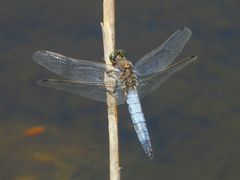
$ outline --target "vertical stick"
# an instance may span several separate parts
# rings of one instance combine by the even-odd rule
[[[119,155],[118,142],[118,130],[117,109],[117,104],[116,100],[113,96],[108,93],[107,94],[108,118],[109,141],[109,150],[110,172],[110,180],[120,180]],[[114,0],[103,0],[103,23],[101,23],[103,38],[104,53],[104,57],[106,64],[111,64],[109,60],[109,57],[110,53],[114,51],[115,47],[115,11]],[[110,77],[105,76],[105,80],[106,80]]]

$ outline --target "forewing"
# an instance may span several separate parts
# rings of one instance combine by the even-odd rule
[[[149,75],[139,76],[138,79],[138,91],[140,98],[142,98],[154,91],[156,89],[166,80],[172,75],[180,70],[189,64],[196,60],[197,56],[191,56],[170,66],[165,70],[161,72]]]
[[[182,50],[187,42],[188,42],[191,36],[191,31],[190,29],[185,27],[183,30],[179,30],[177,31],[166,40],[163,44],[141,58],[136,62],[135,67],[136,70],[138,74],[143,75],[151,74],[160,72],[166,69],[174,60]]]
[[[90,83],[78,81],[59,80],[53,79],[48,79],[46,80],[40,80],[36,83],[39,85],[56,89],[69,92],[75,94],[79,95],[83,97],[99,101],[106,102],[106,92],[107,92],[105,83],[96,83],[88,82]],[[115,90],[115,92],[118,102],[118,104],[122,104],[125,103],[125,99],[124,92],[121,87],[122,86],[115,86],[111,83],[110,82],[107,86],[110,88]]]
[[[64,56],[60,54],[52,52],[41,50],[43,51],[38,51],[34,53],[33,58],[33,60],[42,66],[51,71],[66,78],[71,80],[93,82],[102,82],[104,77],[104,73],[105,73],[107,67],[106,64],[102,63],[93,62],[89,61],[76,59]],[[116,72],[118,72],[117,68],[108,67],[114,70]]]

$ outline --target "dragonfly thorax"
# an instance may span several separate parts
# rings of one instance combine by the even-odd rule
[[[117,62],[115,66],[116,68],[120,69],[121,73],[120,77],[119,78],[120,81],[123,86],[126,93],[127,93],[129,89],[134,88],[136,88],[137,84],[137,78],[133,70],[133,66],[132,63],[125,58],[123,58]]]

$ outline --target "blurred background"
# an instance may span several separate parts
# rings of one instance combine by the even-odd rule
[[[195,180],[240,180],[240,118],[240,101],[239,66],[240,13],[237,0],[208,0],[196,1],[184,0],[180,1],[174,0],[165,1],[151,0],[146,1],[130,0],[117,1],[116,8],[116,35],[117,47],[128,51],[128,58],[134,62],[154,48],[158,46],[179,28],[190,27],[192,31],[191,39],[177,60],[192,55],[198,55],[198,60],[177,73],[167,81],[156,91],[142,101],[143,108],[152,140],[155,158],[151,163],[145,155],[134,131],[127,109],[126,105],[119,106],[119,128],[121,175],[122,179]],[[96,0],[81,1],[73,0],[66,1],[58,0],[47,1],[25,0],[20,1],[14,0],[9,1],[1,0],[0,5],[0,179],[5,180],[68,180],[108,179],[108,146],[107,113],[105,104],[60,91],[37,86],[35,82],[40,79],[53,78],[61,78],[41,67],[32,61],[32,56],[35,51],[43,49],[60,53],[71,57],[103,62],[103,50],[100,23],[102,19],[102,1]]]

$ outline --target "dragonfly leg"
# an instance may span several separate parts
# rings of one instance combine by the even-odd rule
[[[116,92],[113,92],[116,90],[110,91],[112,90],[105,90],[110,94],[112,95]]]
[[[107,70],[106,72],[108,75],[114,71],[112,70]]]
[[[108,76],[115,79],[115,77],[113,73],[115,72],[112,70],[107,70],[106,73]]]
[[[116,92],[116,85],[114,88],[110,90],[108,89],[107,88],[107,92],[111,94],[115,94]],[[115,86],[117,82],[117,81],[116,79],[115,82]]]
[[[112,93],[115,94],[116,92],[116,88],[117,90],[116,85],[114,88]],[[115,78],[115,85],[117,84],[117,80]]]
[[[117,97],[115,93],[116,93],[116,89],[114,87],[113,91],[109,90],[106,91],[113,97],[116,98]]]

